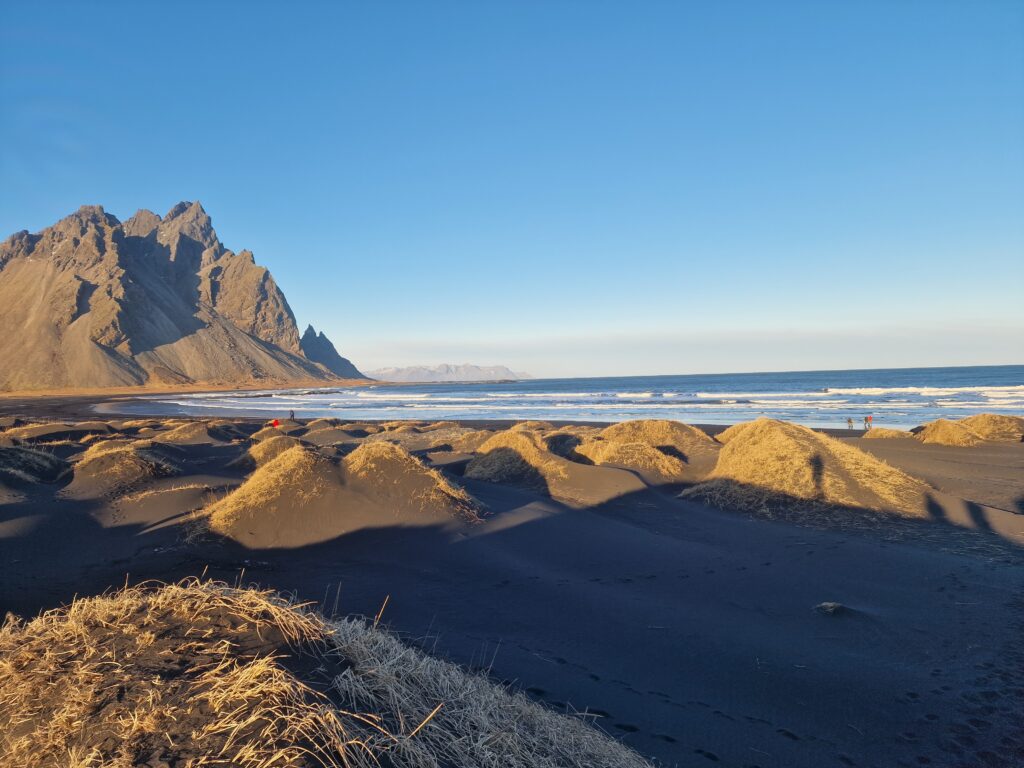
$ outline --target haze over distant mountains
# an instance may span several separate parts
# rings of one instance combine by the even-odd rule
[[[181,202],[163,217],[144,209],[122,223],[99,206],[86,206],[39,233],[18,232],[0,244],[0,370],[0,390],[122,387],[188,384],[233,385],[282,385],[365,377],[347,360],[339,355],[327,337],[310,326],[300,338],[293,311],[267,269],[256,264],[250,251],[233,252],[222,245],[206,212],[198,202]]]
[[[434,366],[416,366],[383,368],[368,372],[370,378],[398,382],[463,382],[512,380],[533,378],[528,374],[514,371],[504,366],[479,366],[471,364],[442,364]]]

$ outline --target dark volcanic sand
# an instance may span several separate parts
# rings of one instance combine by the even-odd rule
[[[59,498],[55,485],[31,488],[25,501],[0,504],[0,610],[27,614],[128,582],[199,575],[261,584],[324,603],[328,611],[374,615],[388,596],[385,618],[396,631],[446,656],[514,683],[552,706],[590,712],[602,728],[670,766],[1024,766],[1024,558],[1012,544],[958,551],[966,535],[944,537],[941,523],[929,524],[929,536],[910,542],[757,520],[679,500],[668,490],[649,489],[590,509],[574,509],[515,487],[467,481],[463,485],[493,512],[489,522],[461,534],[436,528],[366,530],[300,549],[249,551],[228,542],[182,540],[182,513],[202,505],[206,492],[192,487],[132,503]],[[1014,512],[1024,496],[1024,444],[965,449],[889,441],[855,441],[857,445],[931,481],[942,491]],[[147,489],[202,485],[223,489],[241,482],[244,472],[226,465],[244,449],[243,445],[189,446],[185,477],[155,479]],[[828,600],[846,607],[832,615],[813,609]]]

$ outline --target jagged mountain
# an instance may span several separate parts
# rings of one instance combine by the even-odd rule
[[[364,377],[349,360],[340,356],[333,344],[323,332],[317,333],[312,325],[309,325],[300,340],[300,349],[307,359],[320,364],[333,373],[343,378],[359,378]]]
[[[528,374],[515,372],[504,366],[479,366],[471,364],[442,364],[434,366],[417,366],[381,368],[367,373],[372,378],[386,381],[401,382],[454,382],[499,381],[515,380],[533,378]]]
[[[265,384],[272,385],[335,379],[338,374],[303,354],[293,312],[268,271],[255,263],[250,251],[233,252],[221,245],[209,217],[198,202],[182,202],[162,217],[142,209],[122,224],[99,206],[86,206],[40,233],[18,232],[0,245],[0,384],[2,390],[130,386],[177,383],[223,385]]]

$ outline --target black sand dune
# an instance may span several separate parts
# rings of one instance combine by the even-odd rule
[[[457,476],[463,462],[453,461],[446,480],[480,504],[481,523],[410,509],[396,513],[394,500],[412,496],[392,464],[357,481],[338,459],[315,454],[338,505],[322,507],[325,517],[360,498],[359,526],[281,545],[265,539],[254,549],[236,539],[194,534],[197,518],[232,497],[254,472],[235,463],[251,442],[188,445],[180,476],[149,479],[119,497],[67,498],[67,478],[24,486],[21,499],[0,502],[0,609],[27,615],[83,595],[150,578],[170,580],[199,574],[292,592],[334,611],[375,616],[387,599],[383,620],[412,642],[513,684],[556,710],[585,711],[596,726],[667,765],[808,766],[976,765],[1017,766],[1024,762],[1024,604],[1024,551],[995,521],[992,502],[1005,498],[1002,521],[1024,494],[1024,444],[953,448],[900,440],[854,441],[866,452],[887,451],[890,464],[928,482],[933,514],[858,531],[809,527],[719,510],[649,487],[627,470],[565,462],[583,472],[608,471],[631,477],[637,485],[590,503],[563,504],[538,485]],[[287,488],[289,515],[296,515],[306,482]]]

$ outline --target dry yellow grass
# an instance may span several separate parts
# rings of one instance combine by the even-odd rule
[[[889,439],[914,438],[914,433],[907,431],[882,427],[875,427],[865,432],[862,437],[865,439]]]
[[[259,442],[274,437],[287,436],[286,433],[279,429],[271,426],[261,428],[250,437],[251,441]]]
[[[470,496],[399,447],[384,443],[362,445],[338,463],[305,446],[291,447],[258,468],[233,492],[206,508],[204,517],[210,529],[216,533],[243,541],[253,546],[297,546],[338,537],[362,525],[433,524],[438,520],[431,515],[475,521],[480,507]]]
[[[483,507],[464,490],[455,485],[438,471],[428,467],[401,447],[387,442],[376,442],[361,445],[342,459],[346,479],[360,481],[374,493],[386,497],[401,498],[403,505],[410,505],[423,511],[433,510],[453,513],[472,522],[479,521],[478,513]]]
[[[333,428],[341,426],[341,420],[332,418],[319,418],[311,421],[306,424],[307,430],[311,432],[321,429]]]
[[[231,463],[249,467],[259,467],[269,462],[285,451],[301,444],[299,440],[285,435],[276,435],[255,443],[249,447],[245,454],[237,460]]]
[[[806,507],[816,505],[856,507],[861,509],[893,511],[912,516],[923,515],[924,484],[861,450],[802,426],[768,419],[759,420],[734,426],[708,480],[686,491],[682,495],[709,501],[717,506],[759,512],[794,502]]]
[[[71,607],[50,611],[27,623],[9,620],[0,630],[0,753],[11,768],[126,768],[148,764],[217,768],[454,768],[552,768],[570,766],[601,768],[644,768],[641,757],[577,719],[556,714],[481,677],[412,649],[377,627],[355,619],[330,623],[304,606],[293,605],[272,593],[232,588],[220,583],[188,581],[176,585],[136,588],[74,602]]]
[[[549,421],[527,420],[516,423],[509,430],[518,431],[544,431],[553,430],[554,427]]]
[[[680,479],[687,469],[685,463],[674,456],[667,455],[654,446],[644,442],[634,442],[630,443],[598,439],[583,442],[575,448],[575,453],[585,457],[597,465],[614,465],[637,470],[646,475],[651,475],[658,479],[671,482]]]
[[[722,445],[727,444],[733,437],[744,429],[750,422],[741,422],[730,427],[717,434],[714,438],[715,441]]]
[[[161,426],[161,422],[151,419],[136,419],[134,420],[127,420],[120,423],[120,428],[125,429],[156,428]]]
[[[230,435],[217,427],[213,427],[202,421],[187,422],[159,435],[159,441],[168,444],[188,444],[215,441],[225,441],[231,439]]]
[[[85,496],[110,493],[128,488],[149,479],[172,476],[180,473],[180,468],[162,451],[146,440],[129,443],[118,441],[106,441],[90,446],[75,463],[73,481],[63,492],[70,496]]]
[[[466,430],[446,441],[452,448],[453,452],[466,453],[474,453],[495,434],[489,430]]]
[[[925,425],[921,431],[917,433],[916,438],[923,443],[962,447],[969,447],[981,444],[984,440],[969,427],[960,422],[943,419],[939,419]]]
[[[980,414],[962,419],[959,423],[977,434],[985,440],[1012,442],[1024,442],[1024,418],[1020,417],[994,414]]]
[[[553,480],[565,479],[568,475],[567,469],[568,461],[550,451],[540,435],[534,431],[513,428],[495,434],[478,447],[478,455],[471,460],[465,470],[465,477],[493,482],[510,482],[538,486]]]
[[[603,429],[600,435],[604,440],[622,443],[644,443],[652,447],[674,449],[684,456],[688,457],[696,453],[705,453],[714,451],[717,447],[712,439],[700,429],[677,421],[663,420],[633,420],[615,424]]]
[[[457,422],[451,421],[439,421],[428,424],[422,428],[422,431],[426,431],[447,430],[460,428],[460,426]]]
[[[337,474],[329,459],[301,445],[290,448],[259,468],[240,486],[229,495],[207,508],[208,524],[213,531],[227,535],[231,534],[234,524],[244,515],[258,514],[265,517],[284,512],[295,506],[299,506],[326,494],[330,488],[338,483]]]
[[[394,430],[406,427],[416,427],[416,428],[424,426],[424,422],[420,421],[402,420],[391,420],[393,421],[382,422],[379,426],[385,430]]]

